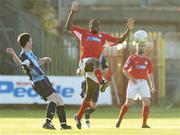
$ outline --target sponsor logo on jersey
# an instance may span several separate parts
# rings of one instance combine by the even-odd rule
[[[135,68],[138,69],[146,69],[147,66],[145,65],[136,65]]]
[[[97,37],[92,36],[88,36],[87,39],[87,41],[90,41],[101,42],[101,39]]]

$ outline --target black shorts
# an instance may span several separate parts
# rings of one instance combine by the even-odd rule
[[[81,85],[81,90],[82,88],[81,94],[80,94],[82,98],[84,98],[86,94],[86,80],[84,80]],[[99,93],[99,88],[97,89],[96,90],[92,98],[92,102],[97,102],[98,101]]]
[[[38,94],[46,101],[48,99],[45,99],[53,93],[56,92],[52,85],[47,77],[45,77],[45,79],[35,82],[34,82],[32,86],[33,88],[37,93]]]
[[[97,88],[92,98],[92,102],[97,102],[98,101],[99,93],[99,88]]]

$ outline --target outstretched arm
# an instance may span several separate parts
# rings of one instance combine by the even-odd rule
[[[25,70],[25,66],[28,68],[27,65],[24,65],[25,63],[30,62],[28,60],[23,62],[25,62],[24,64],[16,54],[14,50],[11,48],[6,48],[6,53],[10,54],[13,58],[13,59],[18,66],[22,66],[21,67],[24,73],[28,72]]]
[[[51,58],[49,57],[42,57],[44,58],[39,58],[39,62],[41,66],[42,65],[46,63],[50,63],[51,62]]]
[[[22,62],[16,54],[14,50],[11,48],[6,48],[6,52],[12,56],[15,62],[18,66],[23,64],[22,63]]]
[[[71,11],[67,19],[66,25],[66,29],[69,30],[70,30],[72,25],[73,25],[73,19],[74,21],[73,17],[74,19],[74,15],[78,10],[78,2],[76,1],[75,0],[72,4]]]
[[[128,36],[131,31],[133,30],[134,26],[134,19],[130,18],[129,18],[126,25],[127,25],[127,29],[124,33],[116,43],[122,43],[124,40],[125,42],[125,40]]]

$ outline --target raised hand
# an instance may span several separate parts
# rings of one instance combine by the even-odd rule
[[[133,30],[134,26],[134,19],[133,18],[129,18],[126,25],[128,26],[126,27],[130,30]]]
[[[6,53],[11,54],[9,55],[13,55],[15,53],[13,49],[14,48],[6,48]]]
[[[79,8],[78,5],[79,5],[78,1],[74,1],[72,4],[71,11],[73,12],[77,12]]]

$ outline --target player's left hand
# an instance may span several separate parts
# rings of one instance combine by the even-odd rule
[[[44,60],[49,63],[51,62],[51,58],[49,57],[44,57]]]
[[[130,30],[133,30],[134,26],[134,19],[133,18],[129,18],[126,25],[128,26],[126,27]]]

